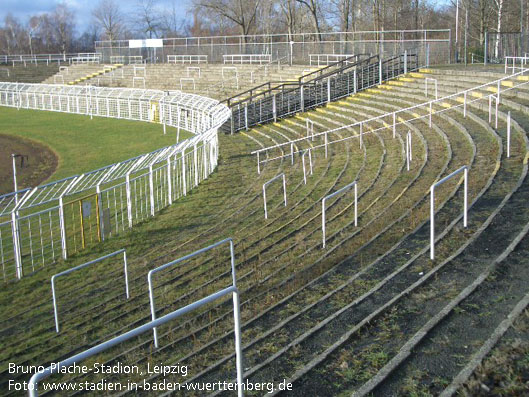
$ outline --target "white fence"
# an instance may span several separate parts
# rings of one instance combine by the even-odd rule
[[[223,60],[224,64],[267,64],[272,62],[272,56],[269,54],[234,54],[230,55],[223,55]]]
[[[190,63],[188,64],[198,63],[196,64],[204,63],[208,63],[208,56],[206,55],[167,55],[167,62],[169,63],[182,64]]]
[[[325,66],[354,56],[354,54],[309,54],[309,61],[310,65],[321,66],[321,65]],[[351,61],[352,64],[357,61]]]
[[[0,196],[0,258],[4,280],[22,276],[62,257],[66,259],[69,252],[75,252],[92,243],[121,232],[146,219],[184,195],[212,172],[218,163],[218,129],[231,115],[227,107],[211,99],[178,91],[168,92],[153,90],[34,84],[0,83],[0,105],[17,108],[34,109],[152,122],[174,127],[192,132],[194,136],[177,144],[90,172],[40,186]],[[88,237],[89,231],[82,228],[89,224],[95,231]]]

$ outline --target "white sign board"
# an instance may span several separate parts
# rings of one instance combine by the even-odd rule
[[[142,40],[129,40],[129,48],[142,48],[163,47],[163,40],[161,39],[144,39]]]

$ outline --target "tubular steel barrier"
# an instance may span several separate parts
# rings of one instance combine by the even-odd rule
[[[56,332],[59,333],[59,323],[57,303],[55,287],[55,280],[59,277],[61,277],[86,267],[103,261],[110,258],[118,255],[123,254],[124,269],[125,285],[126,298],[129,299],[129,289],[128,276],[127,263],[126,250],[122,249],[112,253],[96,259],[85,263],[62,272],[56,274],[51,277],[51,284],[53,301]]]
[[[223,64],[261,64],[268,63],[272,62],[272,56],[269,54],[232,54],[228,55],[223,55]]]
[[[347,129],[353,130],[356,126],[359,130],[363,125],[372,124],[382,124],[381,128],[377,126],[370,127],[369,131],[362,134],[382,132],[392,128],[394,138],[397,126],[403,126],[412,121],[428,118],[430,129],[432,125],[432,116],[457,108],[462,107],[465,118],[467,105],[484,100],[489,100],[489,123],[492,123],[492,99],[496,100],[496,107],[498,111],[500,93],[516,89],[529,83],[523,76],[529,69],[524,69],[523,71],[475,87],[442,97],[436,100],[432,100],[378,116],[314,134],[314,138],[324,138],[324,143],[312,146],[312,149],[326,147],[331,144],[343,142],[352,139],[360,138],[360,134],[349,136],[328,141],[328,136]],[[261,164],[291,156],[292,153],[279,155],[275,157],[267,156],[265,160],[261,160],[261,155],[274,150],[279,150],[286,146],[297,145],[310,141],[312,137],[303,137],[271,146],[255,150],[249,153],[256,154],[259,170]],[[304,148],[299,148],[294,154],[303,152]],[[479,91],[493,91],[493,93],[484,94]],[[434,109],[434,105],[439,106],[441,109]],[[509,82],[504,87],[503,82]],[[469,99],[475,93],[474,99]],[[410,113],[411,117],[404,115]],[[423,112],[423,115],[416,112]]]
[[[516,69],[519,69],[524,70],[528,68],[526,66],[529,60],[529,57],[525,56],[521,57],[511,56],[506,56],[504,59],[504,73],[507,73],[509,67],[511,69],[512,73],[513,74],[514,74]],[[519,61],[520,66],[516,66]],[[511,66],[508,65],[511,64]]]
[[[434,87],[435,97],[436,101],[438,98],[438,83],[437,79],[433,78],[425,78],[425,96],[428,97],[428,83],[429,81],[434,83]]]
[[[264,183],[262,187],[263,191],[264,211],[265,219],[268,219],[267,214],[267,207],[266,192],[266,188],[269,184],[282,177],[282,181],[284,200],[284,204],[285,208],[287,205],[286,184],[286,178],[284,173],[280,173],[268,181]]]
[[[310,175],[313,175],[313,167],[312,160],[311,149],[307,149],[309,150],[304,151],[302,155],[303,176],[305,185],[307,183],[306,174],[305,157],[308,153],[309,159],[309,167]]]
[[[170,63],[181,64],[190,63],[188,64],[196,63],[200,64],[201,63],[208,63],[208,56],[206,55],[167,55],[167,62]]]
[[[355,181],[342,188],[335,192],[324,197],[322,201],[322,248],[326,248],[326,230],[325,226],[326,222],[326,200],[327,200],[353,187],[354,187],[354,219],[355,227],[358,226],[358,196],[357,181]]]
[[[444,183],[453,177],[464,171],[464,214],[463,223],[464,227],[467,227],[468,196],[468,166],[463,166],[432,185],[430,189],[430,259],[434,261],[435,251],[435,188],[440,185]]]
[[[234,132],[282,118],[317,107],[380,84],[384,81],[394,78],[408,71],[416,70],[419,66],[417,54],[405,51],[403,54],[382,60],[379,56],[356,55],[351,58],[346,58],[315,71],[302,76],[294,81],[275,82],[271,81],[258,86],[229,98],[224,101],[230,107],[232,114],[230,125],[226,125],[224,129]]]
[[[244,397],[243,388],[240,387],[243,383],[242,353],[240,333],[240,315],[239,292],[236,285],[234,262],[232,258],[233,285],[210,295],[186,306],[122,334],[73,356],[59,362],[51,365],[41,371],[36,372],[30,379],[27,385],[29,397],[37,397],[38,393],[37,386],[40,381],[56,373],[59,373],[61,368],[69,367],[81,361],[93,356],[119,344],[129,340],[166,323],[232,293],[234,303],[235,341],[238,393],[238,397]],[[232,244],[231,238],[218,243],[219,244],[228,241]]]
[[[410,169],[410,163],[412,160],[412,138],[411,131],[407,131],[409,132],[406,135],[406,155],[407,167],[407,171],[411,170]]]
[[[148,218],[189,191],[213,172],[218,162],[218,129],[229,117],[230,113],[227,107],[212,99],[176,91],[167,92],[152,90],[34,84],[0,83],[0,105],[16,108],[44,110],[86,115],[152,122],[175,128],[178,141],[181,128],[195,135],[176,144],[89,172],[42,185],[32,189],[26,189],[0,196],[0,257],[4,280],[22,277],[24,265],[30,266],[31,270],[62,258],[67,259],[69,253],[74,253],[86,246],[119,233]]]

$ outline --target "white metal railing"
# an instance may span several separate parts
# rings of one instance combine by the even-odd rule
[[[435,98],[437,101],[438,97],[438,80],[434,78],[430,78],[429,77],[425,78],[425,96],[428,97],[428,82],[430,82],[434,84],[434,88]]]
[[[431,185],[430,192],[430,259],[434,261],[435,251],[435,188],[464,171],[464,201],[463,222],[463,226],[467,227],[468,198],[468,166],[464,166],[448,175],[439,181]]]
[[[507,73],[508,69],[511,69],[511,73],[514,74],[516,70],[523,70],[528,68],[526,66],[529,60],[529,57],[525,56],[521,57],[510,56],[506,56],[504,59],[504,72]]]
[[[412,160],[412,138],[411,131],[408,131],[407,135],[406,133],[406,159],[407,171],[411,170],[410,169],[410,164]]]
[[[240,308],[239,291],[237,287],[236,276],[234,251],[232,239],[226,239],[160,267],[163,268],[175,264],[193,257],[218,246],[229,242],[231,257],[232,285],[165,315],[90,348],[84,351],[38,371],[32,376],[27,384],[28,395],[31,397],[38,397],[38,385],[44,379],[54,374],[59,373],[61,368],[64,369],[120,344],[167,323],[172,320],[198,309],[203,306],[232,294],[234,309],[234,326],[237,381],[237,393],[238,397],[243,397],[244,393],[243,381],[242,348],[240,326]]]
[[[206,55],[167,55],[167,62],[170,63],[179,64],[183,64],[190,63],[188,64],[197,63],[197,64],[204,63],[208,63],[208,56]]]
[[[271,54],[232,54],[228,55],[223,55],[223,64],[263,64],[272,62],[272,58]]]
[[[314,138],[324,138],[324,143],[311,147],[314,149],[323,147],[327,148],[330,144],[342,142],[352,139],[361,138],[361,133],[329,141],[327,137],[340,131],[347,130],[362,129],[368,124],[382,124],[382,127],[371,127],[368,132],[363,132],[369,134],[392,129],[394,138],[397,126],[406,124],[411,121],[428,118],[430,127],[432,123],[432,116],[457,108],[462,106],[465,117],[467,106],[472,103],[486,99],[495,99],[498,107],[501,92],[509,91],[528,84],[528,80],[516,80],[527,72],[528,68],[514,74],[468,89],[436,99],[381,115],[314,134]],[[265,160],[260,159],[263,153],[282,148],[310,140],[312,137],[303,137],[252,151],[251,154],[256,154],[258,163],[265,163],[291,156],[292,153],[279,155],[275,157],[266,156]],[[433,109],[434,104],[441,107],[441,109]],[[504,86],[501,83],[509,81],[508,85]],[[294,153],[299,153],[305,149],[300,149]],[[482,91],[489,91],[484,95]],[[404,116],[411,113],[411,117]],[[425,114],[416,113],[421,111]],[[491,114],[489,105],[489,115]],[[451,103],[446,101],[456,102]]]
[[[51,277],[51,283],[52,293],[54,312],[54,316],[56,328],[56,332],[59,333],[59,323],[57,302],[55,284],[55,280],[59,277],[67,275],[73,272],[95,264],[118,255],[123,254],[124,270],[125,286],[126,298],[129,299],[129,287],[128,278],[127,263],[126,250],[122,249],[115,252],[85,263],[56,274]]]
[[[218,159],[218,143],[217,130],[229,117],[230,113],[227,107],[212,99],[177,91],[167,92],[151,90],[35,84],[0,83],[0,105],[17,108],[46,110],[92,116],[109,117],[160,123],[163,127],[170,126],[176,128],[177,141],[181,128],[196,135],[182,142],[96,170],[39,186],[0,196],[0,257],[5,281],[13,274],[19,279],[23,274],[23,267],[28,266],[33,270],[36,263],[46,263],[61,258],[67,259],[67,237],[68,221],[64,216],[64,203],[67,197],[79,197],[79,193],[97,195],[102,206],[112,213],[111,232],[101,235],[112,235],[124,230],[145,217],[153,214],[182,196],[208,176],[216,167]]]
[[[180,80],[180,89],[183,90],[184,82],[192,83],[193,85],[193,91],[197,90],[196,89],[195,78],[191,77],[181,77]]]
[[[304,184],[308,183],[307,182],[307,178],[306,177],[307,173],[306,170],[305,157],[308,153],[309,161],[309,167],[310,175],[313,175],[313,165],[311,149],[309,148],[310,149],[304,151],[302,155],[303,176],[304,180]]]
[[[268,181],[264,183],[262,187],[263,193],[264,211],[264,215],[265,219],[268,219],[266,192],[266,187],[270,184],[276,180],[277,180],[282,177],[282,183],[284,200],[284,204],[285,208],[287,205],[286,184],[286,178],[284,173],[280,173]]]
[[[79,53],[78,55],[70,58],[69,61],[72,64],[99,64],[102,58],[101,54],[97,53]]]
[[[128,60],[129,64],[144,64],[145,62],[143,56],[128,56]]]
[[[326,201],[345,191],[350,189],[354,186],[354,218],[355,228],[358,224],[358,188],[357,181],[354,181],[335,192],[330,194],[326,196],[322,199],[322,247],[325,248],[326,246]]]
[[[187,77],[191,77],[190,74],[191,71],[196,72],[198,72],[198,76],[200,79],[201,75],[201,71],[200,67],[196,67],[190,66],[186,68]]]
[[[124,64],[125,62],[125,56],[110,56],[110,62],[113,64]]]
[[[309,64],[312,65],[320,66],[324,65],[325,66],[345,59],[354,56],[354,54],[309,54]],[[350,63],[357,62],[354,61]]]

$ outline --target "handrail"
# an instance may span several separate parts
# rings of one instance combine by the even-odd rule
[[[378,59],[378,55],[344,66],[343,64],[349,60],[358,56],[354,56],[340,61],[304,75],[298,78],[297,81],[288,81],[280,82],[279,86],[271,87],[274,82],[268,82],[241,93],[235,95],[220,102],[226,102],[227,106],[230,107],[239,105],[244,102],[252,102],[256,98],[261,96],[265,97],[272,92],[278,89],[284,89],[285,87],[294,85],[298,87],[307,84],[313,84],[317,81],[324,79],[335,74],[343,72],[344,70],[358,66],[375,58]],[[256,90],[267,85],[269,86],[268,90],[252,95],[234,103],[231,101],[234,99]],[[323,70],[326,70],[337,66],[338,64],[343,65],[339,69],[325,74],[321,74]],[[304,83],[303,79],[317,73],[321,75]],[[364,55],[366,54],[359,54],[358,57]]]
[[[529,69],[525,69],[517,73],[468,89],[452,94],[447,95],[441,98],[424,102],[420,104],[415,105],[364,120],[342,126],[315,134],[314,137],[324,136],[326,134],[333,133],[371,122],[379,121],[399,113],[408,113],[416,109],[425,107],[459,97],[462,95],[466,97],[469,93],[491,86],[501,87],[501,82],[510,79],[520,76],[527,72]],[[294,144],[309,139],[306,137],[302,137],[290,141],[259,149],[252,151],[251,154],[261,153],[273,149],[280,148],[284,146]],[[529,81],[525,81],[513,87],[505,87],[504,91],[508,91],[521,85],[529,84]],[[429,113],[425,115],[415,117],[407,121],[429,117],[435,113]],[[476,98],[478,99],[466,101],[470,103],[484,98]],[[464,104],[450,106],[452,107],[464,106]],[[444,109],[434,112],[438,113],[448,109]],[[388,125],[380,128],[381,129],[387,129]],[[495,93],[491,93],[490,96],[495,96]],[[270,161],[274,159],[269,159],[266,161]],[[395,124],[402,124],[401,122]]]

